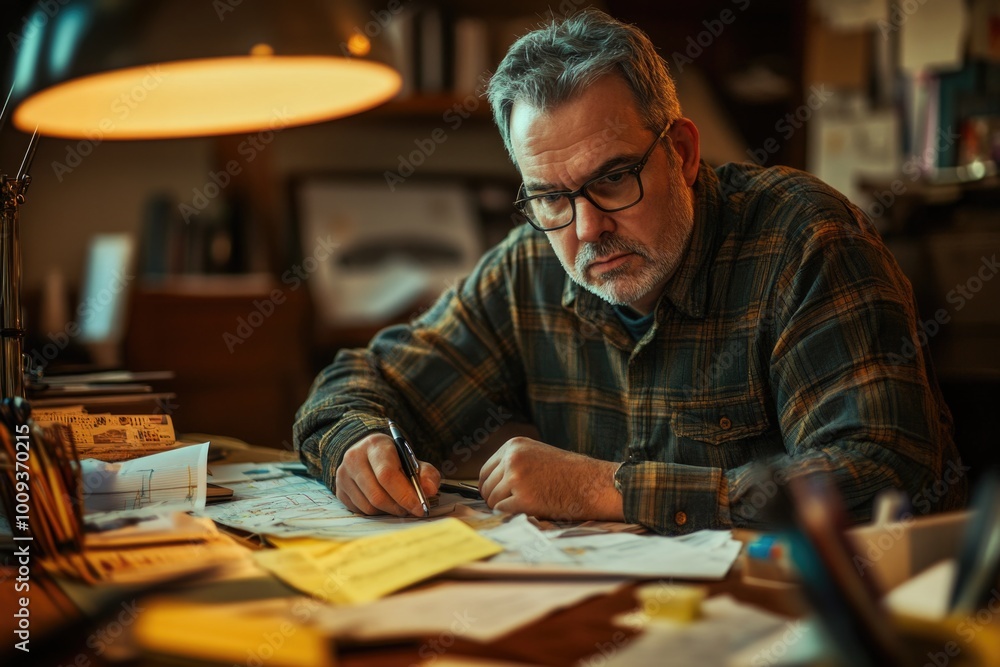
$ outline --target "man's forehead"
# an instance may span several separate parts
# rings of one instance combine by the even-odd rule
[[[509,124],[511,144],[518,163],[533,160],[538,157],[546,161],[562,161],[590,156],[601,159],[624,153],[634,152],[635,148],[646,141],[646,134],[629,87],[620,76],[610,74],[596,80],[577,95],[561,103],[548,107],[538,106],[524,100],[518,100],[513,103]]]

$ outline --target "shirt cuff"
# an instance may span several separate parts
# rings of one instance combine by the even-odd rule
[[[688,534],[699,530],[727,528],[731,526],[728,497],[728,483],[721,469],[660,462],[634,462],[626,460],[615,473],[615,485],[622,494],[624,515],[627,522],[639,523],[662,534]]]
[[[367,415],[355,415],[342,419],[324,435],[318,446],[320,464],[321,470],[309,470],[310,474],[322,480],[331,491],[336,492],[335,480],[337,467],[341,462],[347,449],[371,433],[376,432],[387,432],[384,418]]]

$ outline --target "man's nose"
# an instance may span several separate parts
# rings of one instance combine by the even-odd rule
[[[597,242],[604,233],[614,230],[615,222],[610,215],[599,209],[584,197],[580,196],[574,202],[576,210],[575,228],[578,239],[582,242],[592,243]]]

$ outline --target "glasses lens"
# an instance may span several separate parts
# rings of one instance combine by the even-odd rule
[[[524,213],[538,226],[544,229],[562,226],[570,222],[573,216],[572,204],[569,198],[563,195],[544,195],[529,200],[525,206]]]
[[[609,174],[588,184],[585,191],[593,203],[605,210],[615,210],[631,206],[638,202],[641,196],[641,189],[639,183],[639,175],[634,171],[621,171]]]

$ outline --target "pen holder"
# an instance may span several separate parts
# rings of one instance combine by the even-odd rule
[[[50,571],[71,576],[78,573],[72,558],[82,550],[82,489],[80,464],[69,430],[59,423],[43,429],[30,418],[27,403],[21,399],[5,399],[0,410],[0,497],[2,509],[11,525],[14,543],[20,545],[30,544],[30,552],[40,557],[40,564]]]

